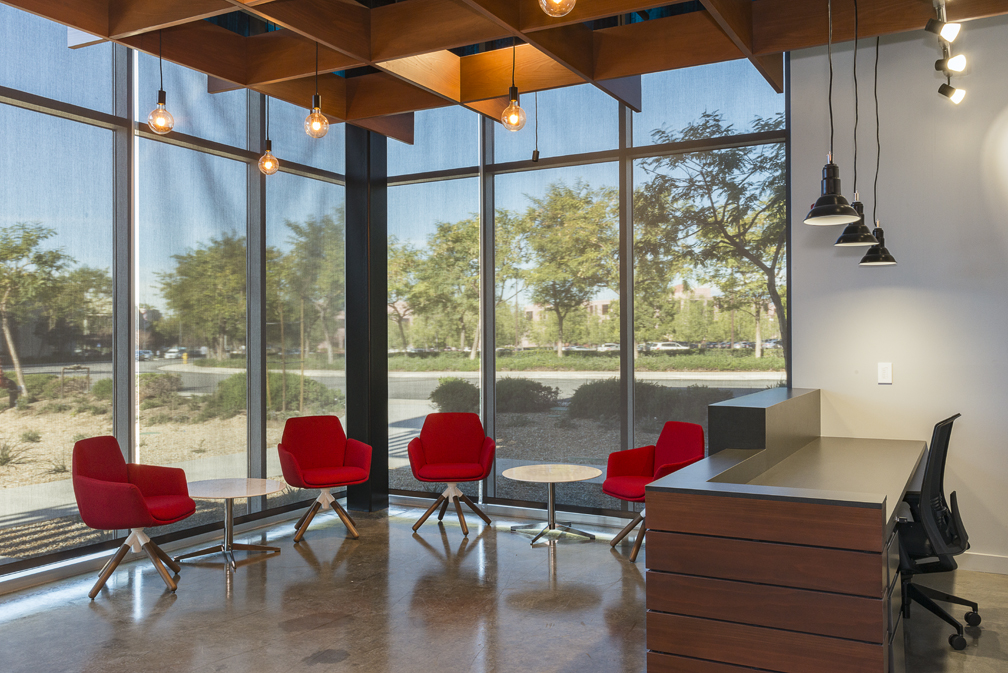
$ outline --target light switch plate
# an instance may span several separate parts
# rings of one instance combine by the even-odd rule
[[[878,384],[883,385],[890,385],[893,383],[892,372],[892,363],[888,362],[880,362],[878,365]]]

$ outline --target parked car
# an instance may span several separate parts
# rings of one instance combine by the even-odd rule
[[[563,348],[563,352],[593,352],[594,349],[584,346],[568,346]]]
[[[682,351],[688,351],[689,347],[678,342],[660,342],[653,345],[651,349],[653,351],[663,352]]]
[[[744,341],[734,342],[733,349],[749,349],[754,348],[754,344],[752,342]]]
[[[148,361],[153,359],[153,354],[151,350],[147,350],[138,349],[136,352],[136,361]]]
[[[176,346],[168,349],[165,353],[164,356],[165,359],[181,359],[183,355],[187,352],[187,347],[180,347]]]
[[[605,343],[600,345],[597,349],[598,352],[618,352],[620,348],[619,344],[615,343]]]

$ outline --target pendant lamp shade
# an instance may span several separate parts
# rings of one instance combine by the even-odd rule
[[[885,266],[896,265],[896,261],[885,246],[884,233],[882,229],[877,226],[873,232],[874,237],[877,239],[878,243],[870,247],[860,262],[860,266]]]
[[[838,247],[861,247],[877,245],[878,242],[864,222],[863,205],[859,200],[855,200],[851,205],[858,212],[860,216],[858,221],[847,225],[843,232],[837,240],[834,245]]]
[[[838,166],[832,162],[831,156],[823,170],[821,194],[804,220],[805,225],[823,226],[847,224],[858,221],[861,216],[857,212],[842,195]]]

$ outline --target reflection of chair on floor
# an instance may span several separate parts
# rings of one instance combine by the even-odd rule
[[[449,503],[453,502],[464,535],[468,536],[468,530],[461,506],[462,501],[466,504],[489,525],[491,520],[475,503],[458,489],[457,483],[481,481],[489,475],[494,460],[495,444],[492,438],[486,436],[478,415],[471,413],[432,413],[427,416],[419,436],[411,441],[408,447],[409,460],[414,477],[419,481],[431,483],[446,482],[448,486],[412,528],[416,532],[437,507],[442,506],[437,520],[442,520]]]
[[[496,529],[486,525],[474,539],[463,537],[455,551],[451,549],[446,528],[439,527],[443,552],[415,532],[412,537],[440,564],[438,568],[422,573],[414,583],[410,604],[410,609],[414,616],[441,629],[447,621],[457,628],[474,629],[479,621],[478,615],[491,615],[496,605],[498,590],[494,577],[484,574],[496,572],[496,561],[485,557],[496,552]]]
[[[181,568],[144,533],[144,528],[179,522],[195,513],[195,503],[188,495],[185,473],[182,469],[126,463],[115,436],[103,436],[79,441],[74,446],[72,462],[72,478],[75,495],[81,518],[89,527],[101,530],[132,530],[114,556],[107,562],[89,596],[93,600],[129,551],[145,551],[168,588],[174,592],[178,586],[165,568],[165,564],[177,575]]]
[[[316,573],[320,579],[328,581],[333,573],[359,548],[359,545],[350,543],[340,544],[335,556],[329,562],[324,562],[319,560],[315,552],[306,539],[294,547],[295,549],[302,558]]]
[[[338,416],[306,416],[287,419],[278,451],[285,480],[291,486],[307,489],[320,489],[320,494],[308,511],[300,519],[296,525],[295,543],[300,542],[314,517],[320,509],[332,507],[355,540],[359,537],[353,519],[331,494],[329,489],[363,483],[369,478],[372,447],[354,439],[347,439]]]
[[[606,479],[603,484],[603,493],[628,502],[645,502],[645,485],[702,459],[705,452],[704,432],[702,426],[691,423],[669,421],[665,424],[655,445],[615,452],[609,455]],[[646,533],[645,512],[643,508],[636,516],[610,543],[614,547],[639,524],[641,524],[629,561],[635,562]]]

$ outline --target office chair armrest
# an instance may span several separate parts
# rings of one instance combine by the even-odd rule
[[[145,497],[169,495],[188,495],[187,481],[184,470],[178,468],[128,463],[127,468],[127,476],[129,483],[135,485]]]
[[[352,439],[347,439],[347,441],[344,461],[346,466],[361,468],[369,475],[372,455],[372,447],[358,440]]]
[[[702,457],[697,457],[688,460],[679,462],[666,464],[659,467],[654,474],[656,480],[668,475],[696,462],[702,459]]]
[[[282,443],[278,445],[279,459],[285,481],[291,486],[302,488],[306,487],[302,477],[302,472],[298,461],[294,454],[283,447]]]
[[[957,495],[954,490],[949,497],[949,504],[954,524],[956,528],[956,532],[959,538],[963,552],[969,548],[968,539],[968,535],[962,521],[959,510],[957,500]]]
[[[483,469],[483,478],[485,479],[489,474],[492,468],[495,454],[495,441],[490,437],[485,437],[483,444],[481,448],[480,460],[479,462]]]
[[[426,463],[421,440],[418,436],[409,442],[408,447],[408,456],[411,469],[415,478],[419,479],[418,470],[427,464]]]
[[[646,446],[610,453],[607,462],[606,478],[626,476],[649,477],[653,476],[653,469],[655,445]]]
[[[920,503],[921,495],[919,491],[907,491],[904,496],[903,501],[909,508],[914,521],[921,521]]]
[[[131,527],[123,524],[127,519],[140,518],[151,518],[141,490],[135,485],[127,482],[111,482],[77,475],[73,479],[73,485],[80,515],[85,524],[95,529],[106,530]]]

